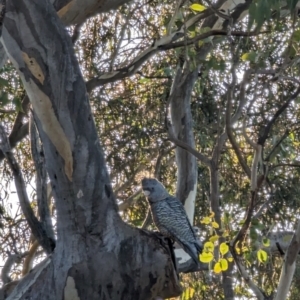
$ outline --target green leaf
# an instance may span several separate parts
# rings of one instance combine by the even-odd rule
[[[12,102],[16,107],[17,112],[23,112],[21,99],[17,97],[15,97]]]
[[[260,30],[265,20],[266,14],[265,10],[268,9],[268,5],[266,5],[266,1],[264,0],[260,0],[258,3],[254,18],[255,18],[256,24],[257,24],[257,28],[255,29]]]
[[[299,42],[300,40],[300,29],[299,29],[295,30],[295,31],[292,36],[292,40],[296,42]]]
[[[140,78],[139,81],[139,83],[146,83],[152,81],[148,78]]]
[[[193,4],[190,6],[190,10],[191,9],[195,11],[201,12],[207,9],[206,8],[206,7],[200,4],[195,4],[197,3]]]
[[[252,240],[256,240],[258,235],[257,234],[256,230],[252,227],[251,229],[250,227],[250,237]]]
[[[292,13],[293,9],[294,10],[298,2],[298,0],[287,0],[287,5]]]
[[[244,53],[241,57],[242,60],[244,61],[248,61],[255,62],[257,55],[255,52],[250,52],[248,53]]]
[[[10,102],[9,97],[8,99],[8,94],[4,92],[0,92],[0,106],[3,107]]]
[[[250,31],[253,24],[254,24],[255,19],[254,15],[255,17],[256,7],[256,3],[254,2],[252,2],[249,8],[249,18],[248,27],[248,31]]]
[[[2,88],[6,86],[8,86],[8,80],[5,79],[0,77],[0,88]]]

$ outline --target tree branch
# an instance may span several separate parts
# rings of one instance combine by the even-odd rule
[[[36,217],[30,205],[30,202],[26,191],[26,187],[20,168],[13,155],[3,126],[0,124],[0,147],[5,156],[12,171],[13,172],[15,184],[21,207],[24,215],[33,234],[39,242],[40,244],[48,254],[52,253],[55,247],[55,243],[54,240],[47,236],[47,233],[41,224]]]
[[[266,161],[270,161],[271,158],[273,154],[279,146],[285,139],[287,136],[288,138],[289,132],[289,131],[290,130],[286,129],[283,135],[280,139],[273,147],[267,156],[264,160]]]
[[[23,120],[27,113],[29,108],[30,103],[29,100],[28,96],[25,96],[22,101],[22,110],[18,113],[16,118],[11,132],[9,138],[10,147],[13,148],[17,145],[17,143],[21,141],[22,139],[28,135],[29,129],[29,124],[28,122],[24,124],[23,125]],[[0,162],[5,158],[4,153],[3,153],[0,148]]]
[[[235,76],[232,76],[233,78],[232,84],[227,93],[227,97],[226,118],[226,132],[228,136],[228,138],[234,150],[239,162],[241,165],[244,171],[249,178],[251,178],[250,170],[246,162],[243,157],[238,144],[233,134],[232,129],[231,115],[232,113],[232,105],[231,101],[233,97],[233,91],[235,87],[236,79],[235,81]],[[245,75],[244,77],[243,84],[245,81],[249,77]],[[234,66],[232,72],[233,73],[235,73]],[[248,74],[247,71],[245,74]]]
[[[156,53],[160,51],[164,51],[194,44],[194,43],[212,36],[226,36],[228,33],[224,30],[212,30],[208,32],[201,34],[194,38],[174,43],[178,39],[183,37],[184,31],[184,25],[179,30],[164,36],[160,39],[155,41],[153,45],[152,45],[140,53],[129,65],[125,67],[111,72],[105,73],[96,78],[90,79],[86,84],[88,93],[97,87],[104,84],[114,82],[121,79],[128,77],[136,73],[140,67]],[[250,33],[238,31],[234,32],[234,30],[230,35],[237,36],[251,36],[259,34],[255,32],[250,32]],[[203,15],[199,15],[198,17],[187,21],[186,29],[200,20],[203,19]],[[267,32],[261,32],[262,34]]]
[[[40,219],[41,223],[49,238],[54,241],[55,240],[51,217],[51,216],[47,194],[47,173],[45,167],[45,160],[43,148],[39,140],[37,129],[34,123],[33,116],[31,116],[30,123],[30,133],[31,149],[32,157],[34,162],[36,173],[36,188],[37,198],[38,212]]]
[[[251,279],[251,278],[247,271],[236,252],[234,248],[230,247],[231,252],[234,259],[234,261],[238,269],[240,274],[245,281],[249,287],[253,292],[259,300],[266,300],[266,296],[265,295],[257,286]]]
[[[186,150],[193,155],[201,162],[207,166],[210,166],[211,161],[210,160],[210,159],[203,155],[193,148],[184,142],[176,138],[172,129],[172,125],[168,122],[167,128],[168,136],[169,140],[173,142],[176,146],[180,147]]]
[[[21,262],[21,260],[29,253],[27,252],[20,254],[9,254],[7,259],[5,262],[4,266],[2,267],[1,274],[1,279],[4,285],[12,281],[12,280],[9,275],[14,264],[17,263],[17,264]]]
[[[39,246],[39,244],[37,240],[35,238],[34,241],[30,246],[29,251],[28,249],[28,254],[25,258],[23,265],[22,272],[22,276],[24,276],[29,273],[32,268],[33,265],[33,261],[35,257],[36,252]]]
[[[201,40],[203,40],[209,37],[214,36],[227,36],[228,32],[225,30],[214,29],[205,33],[203,33],[195,37],[190,39],[186,39],[186,41],[174,42],[164,45],[160,47],[160,50],[168,50],[191,45],[196,43]],[[252,36],[256,36],[260,34],[270,33],[268,32],[270,31],[265,31],[257,33],[258,32],[250,32],[236,31],[232,31],[230,34],[233,36],[241,37],[243,36],[247,37]]]
[[[297,227],[287,251],[284,259],[284,263],[282,267],[277,293],[274,300],[279,300],[286,299],[288,295],[296,267],[296,261],[300,248],[300,219],[298,219],[298,222]]]
[[[132,205],[136,200],[142,192],[142,189],[140,188],[128,198],[122,203],[119,206],[119,211],[123,211]]]
[[[265,127],[263,135],[258,139],[258,144],[262,145],[263,146],[268,136],[272,126],[280,115],[281,115],[293,100],[299,95],[300,91],[300,87],[298,87],[298,88],[285,102],[276,112],[272,118]]]

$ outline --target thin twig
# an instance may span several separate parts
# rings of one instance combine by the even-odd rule
[[[201,162],[207,166],[210,166],[210,159],[203,155],[199,152],[186,143],[176,138],[172,128],[172,126],[169,122],[167,128],[168,132],[168,136],[169,140],[173,142],[176,146],[180,147],[186,150],[193,155]]]
[[[263,300],[267,299],[265,295],[257,286],[251,278],[243,264],[233,247],[230,247],[231,252],[234,259],[234,261],[241,275],[245,281],[259,300]]]
[[[241,165],[244,171],[250,179],[251,177],[250,170],[244,158],[243,157],[239,147],[238,143],[237,143],[232,131],[231,119],[231,115],[232,107],[231,101],[233,97],[233,91],[235,87],[236,81],[235,70],[235,66],[233,66],[232,69],[232,83],[227,93],[227,97],[226,118],[226,132],[228,136],[230,142],[234,150],[239,162]]]
[[[265,127],[264,133],[263,134],[258,140],[258,144],[262,145],[263,146],[268,136],[273,124],[274,124],[277,119],[286,109],[293,100],[296,99],[300,92],[300,87],[297,88],[297,89],[284,103],[276,112],[272,118]]]

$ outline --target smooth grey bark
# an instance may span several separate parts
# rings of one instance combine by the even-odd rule
[[[54,0],[53,4],[59,15],[62,21],[66,25],[72,25],[84,22],[88,18],[97,14],[110,11],[111,10],[116,9],[120,6],[133,0],[129,0],[80,0],[75,1],[67,0]]]
[[[184,67],[178,67],[176,73],[173,83],[169,101],[170,102],[172,126],[176,137],[192,147],[195,148],[195,141],[193,131],[193,121],[191,111],[191,94],[196,80],[198,76],[198,68],[191,72],[189,64],[187,62]],[[189,219],[193,226],[194,211],[196,191],[197,181],[197,162],[195,157],[187,151],[179,147],[176,147],[177,179],[176,197],[184,204],[189,197],[191,198],[188,205],[193,207],[189,209],[186,208]]]
[[[300,221],[298,218],[297,222],[297,226],[294,234],[290,244],[284,258],[284,262],[282,267],[277,293],[275,297],[274,296],[274,300],[277,300],[286,299],[289,293],[289,292],[292,282],[296,268],[296,262],[297,258],[300,248]]]
[[[50,179],[57,210],[57,239],[55,251],[44,261],[21,281],[10,296],[9,299],[140,299],[152,299],[157,296],[168,297],[179,295],[180,287],[171,257],[170,248],[167,242],[153,234],[130,227],[120,219],[105,163],[103,152],[99,142],[89,103],[85,85],[74,53],[72,44],[50,1],[26,0],[22,1],[12,0],[7,3],[6,14],[3,23],[1,40],[12,62],[18,71],[31,102],[35,119],[44,150],[47,170]]]

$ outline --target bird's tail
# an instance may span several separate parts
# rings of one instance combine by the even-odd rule
[[[190,255],[194,262],[198,265],[199,263],[199,254],[202,253],[202,246],[199,244],[195,243],[193,244],[183,243],[182,245],[184,250]]]
[[[197,250],[198,254],[201,254],[203,250],[203,245],[199,242],[197,242],[194,244]]]

